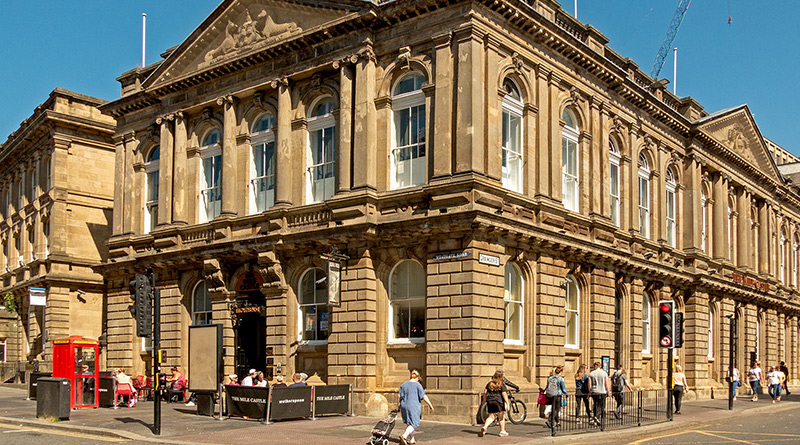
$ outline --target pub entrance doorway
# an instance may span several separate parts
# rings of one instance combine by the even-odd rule
[[[238,296],[232,311],[235,323],[236,373],[242,381],[250,368],[259,371],[266,371],[266,314],[265,297],[259,291]]]

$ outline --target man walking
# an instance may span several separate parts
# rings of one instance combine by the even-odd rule
[[[612,394],[617,404],[616,408],[614,412],[615,417],[619,419],[622,416],[624,407],[625,389],[633,390],[628,381],[628,377],[626,374],[623,365],[619,364],[614,374],[610,377],[611,383]]]
[[[788,367],[786,366],[784,361],[781,361],[779,367],[781,372],[784,374],[785,378],[783,382],[783,388],[785,392],[786,395],[788,396],[790,393],[788,389],[789,373]]]
[[[594,362],[592,366],[593,370],[589,375],[589,391],[592,397],[593,403],[593,409],[594,415],[593,422],[602,425],[605,414],[605,400],[607,396],[611,391],[611,383],[608,375],[601,367],[600,362]]]

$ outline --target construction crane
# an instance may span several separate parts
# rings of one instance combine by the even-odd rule
[[[653,79],[657,78],[664,64],[666,58],[682,22],[692,0],[680,0],[679,4],[675,12],[665,37],[658,52],[651,71],[650,75]]]

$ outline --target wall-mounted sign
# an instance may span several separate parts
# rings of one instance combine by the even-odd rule
[[[444,254],[440,254],[434,255],[432,259],[435,261],[441,261],[454,260],[469,257],[472,253],[468,251],[463,251],[461,252],[456,252]]]
[[[771,289],[769,283],[764,282],[748,277],[742,275],[734,272],[732,276],[733,282],[756,289],[762,291],[767,292]]]
[[[43,288],[35,288],[31,287],[33,288],[29,288],[29,306],[46,306],[46,299],[47,289]]]
[[[328,291],[328,306],[340,306],[340,288],[342,264],[338,261],[330,260],[327,263]]]
[[[500,264],[500,258],[497,256],[490,255],[482,253],[480,253],[479,256],[479,263],[484,264],[495,266],[499,266]]]
[[[237,281],[235,291],[240,292],[259,291],[264,282],[263,278],[258,272],[254,271],[246,271],[240,275]]]

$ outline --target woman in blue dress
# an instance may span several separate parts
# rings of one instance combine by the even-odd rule
[[[399,389],[399,409],[403,420],[407,427],[406,431],[400,436],[401,443],[405,445],[417,443],[414,437],[415,430],[419,428],[421,415],[421,402],[424,401],[433,412],[434,407],[425,393],[424,389],[420,383],[421,376],[417,370],[412,370],[410,379],[401,385]]]

